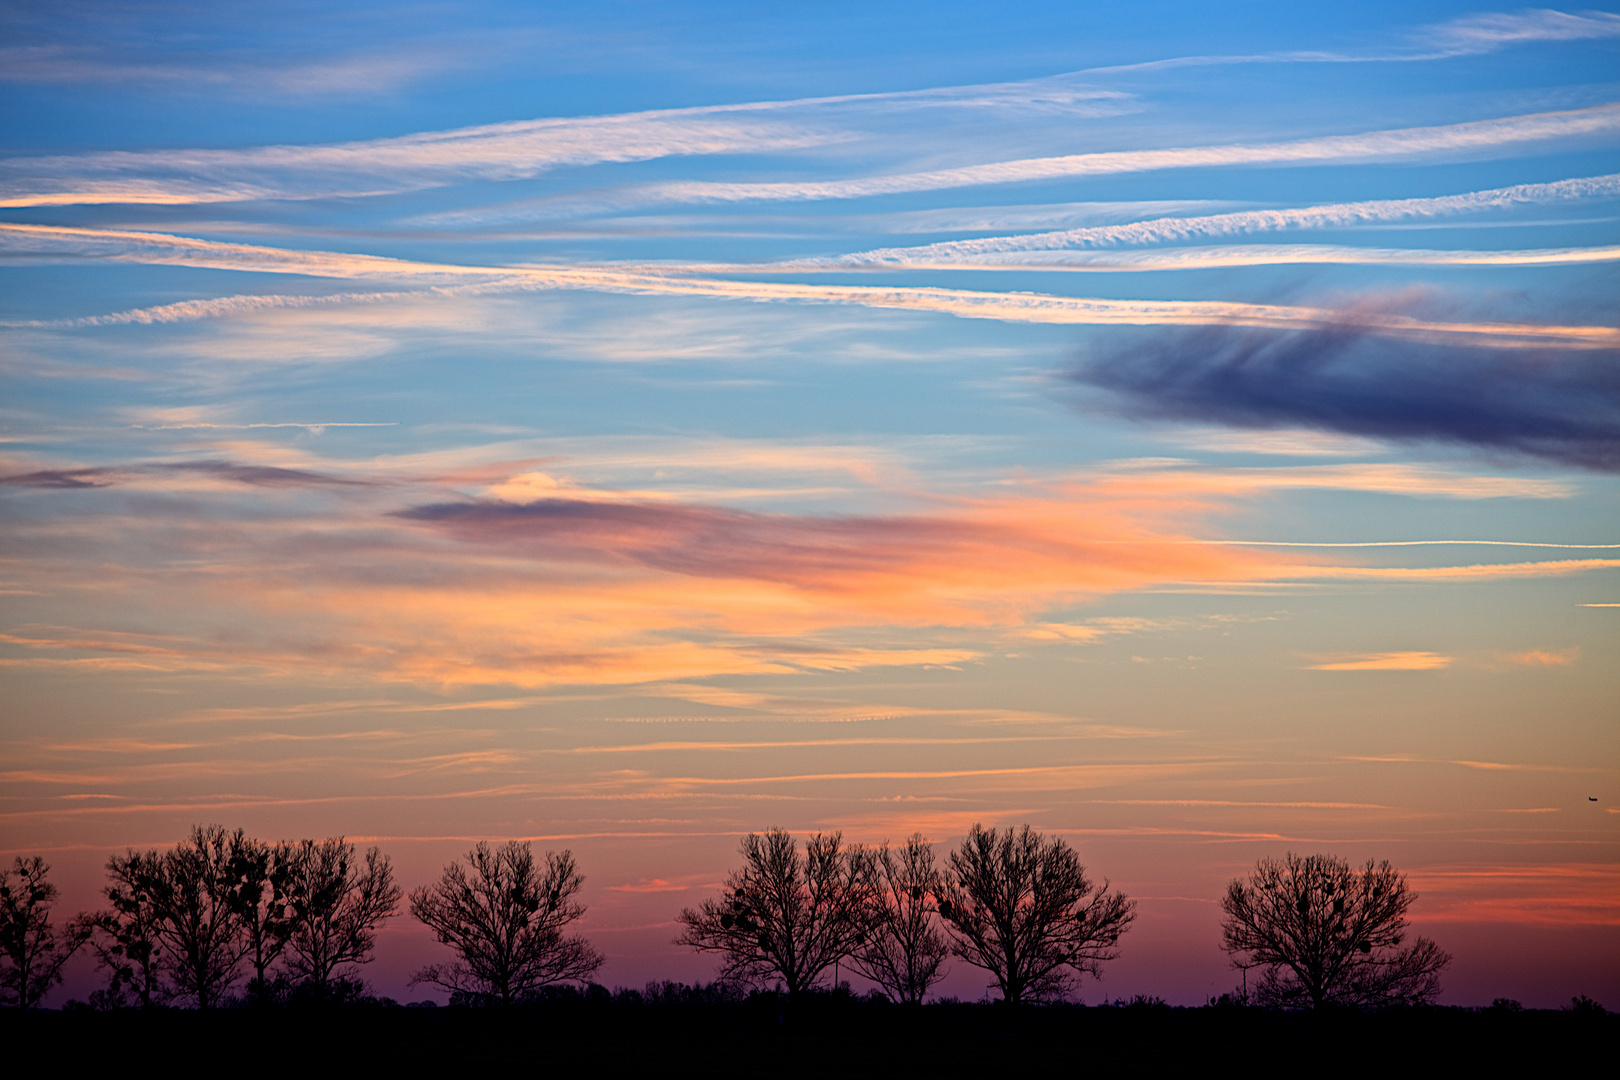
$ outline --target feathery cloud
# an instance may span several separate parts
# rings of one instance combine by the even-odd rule
[[[1269,142],[1100,152],[1014,160],[944,169],[842,180],[758,182],[676,181],[653,184],[602,197],[601,206],[668,203],[732,203],[750,201],[811,201],[849,199],[990,185],[1187,168],[1404,160],[1471,158],[1503,148],[1550,140],[1611,137],[1620,130],[1620,104],[1611,103],[1584,108],[1424,127]],[[432,220],[448,224],[460,219],[445,214]]]
[[[1136,301],[898,286],[828,286],[775,281],[763,282],[697,276],[700,267],[480,266],[421,262],[368,255],[278,248],[211,241],[139,231],[0,224],[0,252],[329,277],[421,283],[447,293],[571,289],[623,294],[705,297],[765,302],[844,304],[875,308],[936,312],[966,318],[1069,325],[1179,325],[1333,329],[1345,322],[1343,312],[1328,309],[1218,301]],[[1620,346],[1620,330],[1612,327],[1432,321],[1398,313],[1363,310],[1356,318],[1363,333],[1429,340],[1464,337],[1477,344],[1507,347],[1534,344],[1604,349]],[[179,304],[93,317],[128,322],[177,320],[282,306],[310,306],[317,301],[256,302],[230,298],[183,309]],[[386,294],[361,294],[350,297],[361,302],[392,299]]]
[[[853,267],[880,269],[944,269],[968,271],[1003,270],[1041,270],[1095,272],[1154,272],[1276,265],[1443,266],[1514,267],[1570,265],[1620,261],[1620,245],[1578,248],[1499,250],[1451,250],[1395,249],[1333,245],[1264,244],[1189,247],[1147,252],[1035,250],[999,252],[927,262],[922,259],[873,263],[821,263],[809,268],[787,263],[790,269],[826,269],[846,272]]]
[[[1436,61],[1495,52],[1509,46],[1554,41],[1594,40],[1620,36],[1620,16],[1599,11],[1570,14],[1548,9],[1526,9],[1516,13],[1494,13],[1462,17],[1417,29],[1396,46],[1360,52],[1327,49],[1286,51],[1238,55],[1196,55],[1090,69],[1085,74],[1099,76],[1180,68],[1246,64],[1341,63],[1403,63]]]
[[[1453,657],[1427,652],[1393,652],[1372,654],[1352,659],[1326,662],[1310,665],[1310,670],[1335,671],[1422,671],[1444,669],[1453,662]]]
[[[1425,39],[1454,55],[1465,55],[1493,51],[1505,46],[1532,42],[1586,40],[1620,37],[1620,15],[1594,10],[1573,14],[1550,9],[1527,9],[1514,13],[1492,13],[1462,17],[1427,29],[1419,34],[1420,40]]]
[[[801,260],[798,265],[871,266],[922,266],[982,261],[989,257],[1021,252],[1043,252],[1142,244],[1171,243],[1252,232],[1351,227],[1368,224],[1430,218],[1573,200],[1620,197],[1620,173],[1601,176],[1515,186],[1437,197],[1364,201],[1295,208],[1252,210],[1187,217],[1168,217],[1116,225],[1095,226],[1014,236],[991,237],[898,248],[888,248],[818,260]]]
[[[648,160],[671,156],[771,152],[825,145],[848,138],[839,132],[811,130],[776,120],[730,115],[722,108],[696,108],[594,117],[545,119],[504,123],[342,144],[269,146],[237,150],[120,151],[10,159],[0,163],[0,207],[117,203],[170,205],[268,199],[300,199],[392,193],[472,180],[516,181],[559,167]]]
[[[1559,650],[1549,649],[1532,649],[1514,653],[1500,654],[1500,659],[1513,664],[1536,667],[1565,667],[1574,665],[1579,658],[1581,650],[1577,647]]]
[[[219,460],[127,467],[11,470],[6,487],[34,487],[8,538],[13,561],[41,593],[72,593],[76,625],[14,627],[0,665],[19,668],[229,672],[296,670],[309,679],[367,674],[380,680],[449,685],[663,684],[718,675],[970,663],[1005,637],[1084,644],[1097,634],[1053,634],[1049,612],[1090,597],[1141,589],[1307,580],[1468,581],[1575,573],[1620,566],[1615,558],[1423,568],[1325,565],[1316,554],[1199,542],[1196,534],[1239,503],[1299,487],[1491,496],[1491,483],[1390,465],[1221,470],[1145,464],[973,498],[912,491],[917,511],[859,514],[761,513],[654,492],[637,493],[572,483],[514,484],[520,472],[476,477],[463,466],[435,480],[428,460],[356,468],[282,456],[277,464]],[[212,631],[209,612],[228,612],[238,632],[223,638]],[[80,588],[86,559],[101,567],[93,596]],[[162,634],[126,626],[130,604]],[[805,462],[778,461],[763,469],[799,469]],[[715,707],[758,707],[730,697]],[[467,496],[469,482],[490,493]]]

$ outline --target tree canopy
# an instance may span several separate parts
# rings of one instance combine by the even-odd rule
[[[867,936],[851,960],[858,972],[878,985],[892,1001],[918,1005],[930,989],[945,973],[942,965],[950,949],[935,920],[934,898],[943,882],[931,847],[920,834],[914,834],[896,851],[883,844],[875,856],[879,887],[876,893],[876,912]]]
[[[1264,969],[1253,996],[1257,1004],[1288,1008],[1336,1006],[1370,1007],[1431,1002],[1440,990],[1439,976],[1451,957],[1426,937],[1405,946],[1407,911],[1416,898],[1403,876],[1386,861],[1352,870],[1347,862],[1329,855],[1298,856],[1289,851],[1283,860],[1262,858],[1247,879],[1232,880],[1223,899],[1223,946],[1238,966]]]
[[[62,966],[83,943],[87,933],[71,924],[60,929],[52,925],[51,909],[59,895],[56,886],[49,881],[49,867],[40,856],[18,856],[9,867],[0,867],[0,1003],[26,1010],[37,1006],[51,987],[61,980]]]
[[[827,969],[852,955],[865,942],[877,913],[879,883],[873,853],[858,845],[844,847],[840,832],[812,835],[802,855],[790,834],[774,827],[763,834],[748,834],[740,844],[744,865],[728,876],[722,896],[681,912],[677,920],[685,928],[676,943],[722,955],[721,980],[759,986],[780,985],[793,999],[811,990]]]
[[[952,951],[961,959],[990,973],[1008,1005],[1023,1001],[1061,999],[1074,989],[1077,977],[1087,974],[1100,977],[1102,963],[1117,956],[1117,943],[1134,918],[1134,903],[1111,889],[1106,881],[1099,887],[1089,879],[1076,853],[1060,838],[1044,836],[1027,826],[1002,833],[975,824],[949,860],[949,871],[939,895],[938,909],[953,937]]]
[[[375,846],[366,851],[363,862],[358,859],[355,846],[340,837],[320,841],[304,840],[292,851],[287,896],[290,926],[285,963],[292,974],[316,997],[342,997],[353,991],[352,970],[370,960],[378,927],[396,912],[402,892],[394,883],[390,861]]]
[[[412,890],[409,910],[459,955],[455,962],[425,966],[412,975],[412,985],[427,983],[449,991],[453,1001],[510,1004],[533,995],[541,987],[560,982],[588,980],[605,960],[583,937],[565,935],[564,929],[585,915],[585,907],[574,899],[584,882],[569,851],[546,853],[542,869],[527,843],[509,842],[496,849],[481,841],[460,861],[447,865],[437,883]]]

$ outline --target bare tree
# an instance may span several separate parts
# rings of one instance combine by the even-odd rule
[[[317,998],[341,996],[351,984],[354,968],[370,960],[378,927],[396,912],[402,892],[394,885],[390,862],[375,846],[366,852],[363,865],[356,858],[355,846],[339,837],[322,841],[304,840],[292,850],[287,897],[291,925],[285,962],[292,975]]]
[[[948,951],[947,942],[934,921],[934,896],[941,886],[941,877],[936,867],[932,848],[918,832],[896,852],[885,844],[875,856],[879,877],[876,917],[864,942],[851,958],[857,972],[878,984],[893,1001],[919,1005],[931,986],[944,976],[942,965]]]
[[[237,905],[233,854],[246,841],[240,829],[233,835],[219,825],[195,826],[189,838],[164,855],[154,892],[157,909],[155,936],[175,996],[192,999],[200,1009],[214,1008],[235,980],[248,949],[241,913]]]
[[[993,975],[1006,1003],[1014,1006],[1022,1001],[1061,999],[1073,989],[1076,975],[1100,976],[1100,963],[1117,956],[1117,943],[1134,918],[1134,903],[1104,884],[1094,886],[1074,851],[1062,839],[1045,837],[1027,826],[1001,834],[974,824],[959,849],[951,854],[949,872],[938,899],[938,910],[952,932],[954,954]]]
[[[126,993],[133,993],[135,1003],[147,1009],[167,996],[162,977],[158,939],[165,869],[163,856],[155,850],[140,852],[129,849],[123,856],[111,855],[106,866],[110,882],[104,889],[110,908],[82,916],[77,920],[108,979],[107,987],[93,995],[93,1000],[109,1008],[126,1004]]]
[[[1439,975],[1451,958],[1425,937],[1401,948],[1406,935],[1405,913],[1416,898],[1401,875],[1386,861],[1353,871],[1347,862],[1328,855],[1297,856],[1289,852],[1283,861],[1263,857],[1247,880],[1232,880],[1221,903],[1224,913],[1223,946],[1237,965],[1265,969],[1254,994],[1257,1003],[1279,1007],[1372,1006],[1428,1002],[1439,993]]]
[[[262,1005],[271,997],[270,969],[285,949],[293,928],[289,894],[295,846],[284,843],[270,844],[239,836],[232,850],[230,871],[234,884],[232,904],[240,920],[246,947],[246,960],[253,970],[248,989],[250,999]]]
[[[25,1010],[36,1007],[51,988],[61,980],[61,969],[69,958],[81,947],[89,933],[78,922],[70,922],[60,933],[51,923],[50,912],[60,892],[48,879],[49,866],[38,856],[16,856],[10,868],[0,868],[0,1002]]]
[[[461,861],[447,865],[438,883],[411,891],[410,912],[460,955],[457,962],[429,965],[412,975],[411,984],[429,983],[451,992],[453,999],[509,1005],[552,983],[588,980],[605,960],[582,936],[564,936],[564,929],[584,915],[585,907],[572,899],[584,883],[569,851],[546,853],[543,873],[528,844],[511,841],[495,849],[482,841]]]
[[[763,834],[749,834],[740,845],[744,866],[728,876],[721,898],[706,900],[698,909],[683,909],[677,920],[686,928],[675,943],[722,955],[721,980],[752,985],[781,985],[793,1000],[810,990],[829,967],[853,954],[867,936],[874,920],[878,889],[874,856],[858,845],[844,849],[840,833],[812,835],[802,858],[790,834],[774,827]]]

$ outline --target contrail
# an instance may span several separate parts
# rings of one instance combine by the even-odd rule
[[[630,199],[652,202],[727,203],[750,201],[812,201],[859,198],[976,186],[1186,168],[1408,159],[1424,155],[1457,153],[1551,139],[1610,134],[1620,130],[1620,104],[1612,103],[1581,109],[1515,116],[1429,127],[1377,131],[1274,142],[1100,152],[1005,161],[947,169],[842,180],[747,183],[691,181],[654,184],[630,193]]]
[[[0,224],[0,247],[34,254],[94,257],[115,261],[339,278],[408,281],[444,286],[453,281],[484,291],[575,290],[636,295],[690,296],[765,302],[821,303],[942,313],[964,318],[1066,325],[1229,325],[1294,329],[1342,327],[1346,314],[1332,309],[1222,301],[1155,301],[1082,298],[1023,292],[1008,293],[907,286],[867,286],[724,280],[649,268],[536,265],[484,266],[421,262],[361,254],[276,248],[133,231],[9,224]],[[1480,322],[1439,322],[1391,313],[1357,312],[1354,322],[1364,332],[1426,340],[1468,338],[1485,345],[1515,347],[1531,344],[1580,348],[1620,348],[1620,329],[1612,327]],[[139,322],[136,312],[125,312],[120,318]]]
[[[1310,542],[1231,540],[1207,540],[1161,541],[1167,543],[1182,543],[1229,546],[1260,546],[1326,548],[1366,548],[1453,545],[1471,545],[1571,549],[1620,549],[1620,544],[1580,544],[1467,539],[1463,540],[1447,540],[1374,541],[1368,542]]]
[[[805,260],[791,265],[911,265],[956,262],[994,254],[1181,242],[1192,239],[1266,231],[1342,227],[1458,214],[1523,205],[1620,195],[1620,173],[1537,184],[1526,184],[1439,197],[1361,201],[1300,208],[1245,211],[1189,217],[1171,217],[1117,225],[1087,227],[1015,236],[991,237],[898,248],[884,248],[825,259]]]

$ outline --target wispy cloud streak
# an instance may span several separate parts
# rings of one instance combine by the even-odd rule
[[[1045,270],[1091,272],[1155,272],[1256,266],[1312,264],[1370,266],[1516,267],[1592,264],[1620,260],[1620,245],[1600,247],[1505,250],[1448,250],[1396,249],[1326,245],[1261,244],[1178,248],[1170,251],[1134,252],[1065,251],[1040,250],[992,252],[972,257],[946,258],[931,262],[923,258],[906,261],[901,258],[872,263],[853,256],[851,262],[816,263],[814,268],[842,271],[855,267],[878,269],[946,269],[968,271],[997,270]],[[790,269],[803,269],[802,264],[787,264]]]
[[[835,265],[928,265],[977,260],[1010,253],[1167,243],[1266,231],[1353,227],[1362,225],[1465,214],[1582,199],[1620,196],[1620,173],[1602,176],[1514,186],[1447,196],[1328,204],[1310,207],[1257,210],[1188,217],[1170,217],[1117,225],[1087,227],[1014,236],[991,237],[898,248],[887,248],[822,260],[804,260],[806,266],[818,262]]]
[[[337,485],[358,485],[366,482],[301,469],[215,460],[145,463],[113,467],[47,469],[0,475],[0,487],[59,489],[101,488],[120,484],[142,476],[194,476],[260,487],[287,487],[316,488]],[[293,426],[304,427],[312,425],[259,425],[269,427]]]
[[[702,277],[673,268],[633,268],[523,265],[500,267],[421,262],[366,255],[276,248],[211,241],[145,232],[0,224],[0,250],[24,255],[83,258],[352,279],[431,284],[460,281],[467,285],[438,287],[477,291],[572,289],[625,294],[704,297],[765,302],[821,303],[928,312],[1002,321],[1078,325],[1228,325],[1293,329],[1336,327],[1343,322],[1343,312],[1317,308],[1218,301],[1136,301],[914,287],[834,286]],[[1421,339],[1467,337],[1492,346],[1545,345],[1590,348],[1620,347],[1620,329],[1602,326],[1569,326],[1426,320],[1399,313],[1365,311],[1357,317],[1364,332]],[[96,317],[128,322],[161,321],[239,313],[262,307],[301,306],[322,301],[229,298],[188,308],[173,305]],[[383,300],[387,296],[361,294],[356,300]]]
[[[634,189],[616,198],[629,203],[730,203],[750,201],[812,201],[861,198],[979,186],[1189,168],[1404,160],[1477,154],[1541,141],[1611,136],[1620,130],[1620,103],[1446,125],[1272,142],[1101,152],[1014,160],[953,168],[845,180],[742,183],[692,181],[663,183]],[[456,220],[448,215],[434,220]]]
[[[1492,13],[1463,17],[1431,28],[1420,35],[1453,55],[1465,55],[1491,51],[1505,46],[1533,42],[1587,40],[1620,37],[1620,15],[1594,10],[1574,14],[1548,9],[1528,9],[1515,13]]]
[[[1342,63],[1400,63],[1438,61],[1495,52],[1509,46],[1535,43],[1601,39],[1620,36],[1620,17],[1600,10],[1573,14],[1547,9],[1528,9],[1515,13],[1493,13],[1463,17],[1419,29],[1396,47],[1360,52],[1328,50],[1297,50],[1253,54],[1184,56],[1087,70],[1091,76],[1148,72],[1178,68],[1245,64]]]
[[[648,160],[672,156],[772,152],[824,145],[848,138],[839,132],[809,129],[775,120],[722,115],[743,110],[722,107],[659,111],[612,116],[531,120],[332,145],[272,146],[238,150],[125,151],[10,159],[0,164],[0,208],[104,203],[181,204],[366,195],[426,188],[459,181],[524,179],[558,167]]]
[[[912,492],[915,512],[856,515],[752,512],[669,496],[573,486],[482,482],[508,497],[461,495],[458,480],[410,480],[383,462],[364,470],[310,460],[298,467],[223,460],[8,470],[3,484],[22,513],[8,532],[8,553],[36,589],[78,596],[71,625],[23,625],[1,642],[0,667],[62,671],[209,672],[296,670],[310,677],[362,672],[387,680],[448,685],[624,684],[754,674],[968,663],[1011,630],[1018,641],[1093,641],[1103,632],[1022,634],[1048,626],[1047,613],[1086,598],[1140,589],[1308,580],[1467,581],[1577,573],[1620,565],[1614,558],[1422,568],[1326,565],[1310,554],[1200,543],[1195,535],[1234,504],[1297,488],[1489,496],[1557,494],[1511,478],[1506,486],[1385,465],[1233,470],[1138,466],[971,499]],[[131,631],[113,617],[130,604],[176,628],[227,610],[241,633]],[[100,566],[96,596],[79,592],[86,559]],[[759,702],[731,695],[709,704],[758,711]]]

